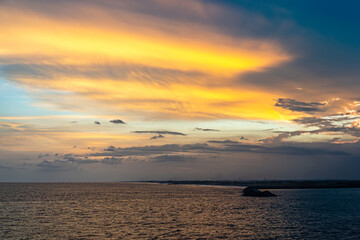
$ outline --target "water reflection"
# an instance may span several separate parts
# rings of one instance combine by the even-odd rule
[[[0,239],[190,239],[328,239],[360,239],[360,223],[358,215],[360,208],[360,191],[356,189],[289,190],[271,190],[280,197],[273,198],[262,198],[242,197],[242,192],[239,188],[150,184],[118,183],[40,184],[36,184],[0,184]]]

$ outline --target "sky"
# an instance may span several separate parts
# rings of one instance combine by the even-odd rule
[[[240,180],[263,179],[360,179],[360,60],[359,2],[355,0],[338,1],[256,0],[137,0],[62,0],[1,0],[0,8],[0,181],[34,182],[172,180]]]

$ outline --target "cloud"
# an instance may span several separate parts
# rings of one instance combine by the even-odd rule
[[[74,154],[64,154],[62,157],[62,159],[66,160],[70,162],[75,162],[75,156],[72,155]]]
[[[343,126],[348,126],[357,121],[360,119],[360,116],[351,116],[333,115],[335,116],[321,117],[305,117],[294,119],[292,121],[297,124],[301,124],[306,126],[308,127],[312,127],[327,128]]]
[[[260,34],[259,29],[266,30],[280,26],[258,13],[252,13],[244,8],[225,7],[219,4],[197,0],[191,1],[169,1],[165,3],[157,0],[141,1],[122,1],[121,3],[96,1],[87,2],[34,0],[32,4],[21,0],[17,2],[0,2],[0,22],[12,22],[0,26],[0,31],[8,37],[0,39],[0,44],[6,51],[0,53],[0,65],[5,78],[22,86],[38,90],[33,96],[39,102],[65,110],[99,112],[109,115],[116,110],[134,117],[146,119],[191,119],[238,118],[279,119],[269,107],[276,95],[238,86],[235,77],[250,72],[262,72],[291,60],[292,56],[278,39],[268,34]],[[255,101],[259,111],[253,111],[246,101]],[[244,23],[251,20],[251,26]],[[68,39],[62,43],[59,38]]]
[[[304,117],[300,118],[294,119],[292,121],[297,124],[301,124],[305,125],[309,127],[318,127],[322,128],[327,127],[331,127],[335,126],[333,124],[334,120],[327,118],[309,117]]]
[[[102,124],[98,121],[93,122],[98,125],[100,125]]]
[[[66,161],[76,164],[81,164],[79,165],[86,164],[94,164],[98,163],[105,164],[118,164],[122,163],[123,159],[124,158],[112,157],[108,157],[96,159],[89,159],[86,155],[85,157],[81,157],[71,158],[66,159]]]
[[[122,163],[123,159],[124,158],[112,157],[106,157],[100,161],[101,163],[106,164],[118,164]]]
[[[152,140],[162,138],[164,138],[164,136],[160,134],[156,135],[150,138]]]
[[[228,144],[235,143],[239,143],[239,142],[231,140],[211,140],[207,142],[212,143]]]
[[[8,170],[14,168],[12,167],[0,164],[0,170]]]
[[[115,124],[126,124],[123,120],[117,119],[113,119],[115,120],[111,120],[109,121]]]
[[[78,121],[70,121],[72,122],[68,122],[73,124],[75,123],[78,123]]]
[[[217,154],[246,153],[266,154],[283,155],[293,155],[297,156],[316,155],[349,155],[346,151],[340,150],[332,150],[336,146],[332,144],[319,147],[314,147],[314,144],[303,144],[281,143],[281,145],[255,144],[243,144],[238,142],[228,141],[217,141],[218,144],[224,144],[220,147],[214,147],[204,143],[178,145],[180,144],[153,145],[140,147],[116,148],[117,149],[111,152],[100,152],[91,154],[91,156],[105,156],[109,157],[112,156],[116,157],[137,156],[143,156],[150,157],[154,155],[168,155],[171,153],[194,153],[208,155]]]
[[[74,162],[78,164],[90,164],[99,163],[99,160],[91,159],[75,159],[75,160]]]
[[[44,154],[40,153],[38,156],[39,159],[46,157],[49,157],[51,155],[48,153],[42,153]]]
[[[122,163],[123,159],[124,158],[114,157],[108,157],[93,159],[89,158],[86,156],[75,156],[72,154],[63,154],[61,158],[62,159],[48,160],[44,160],[41,162],[35,165],[38,169],[45,171],[69,171],[78,170],[79,165],[104,164],[111,164],[113,165]]]
[[[244,1],[163,0],[81,1],[31,0],[0,1],[0,31],[4,37],[0,39],[0,69],[3,80],[25,90],[33,105],[43,113],[51,109],[74,113],[65,120],[57,115],[37,117],[21,116],[5,119],[17,123],[0,123],[1,133],[0,148],[13,151],[56,152],[69,150],[78,153],[70,156],[49,156],[33,160],[54,162],[57,158],[77,166],[100,162],[102,158],[137,156],[142,160],[162,155],[200,154],[206,160],[208,155],[219,156],[219,173],[227,159],[238,158],[238,163],[254,160],[253,164],[273,158],[293,166],[293,161],[298,155],[304,171],[318,163],[317,158],[327,159],[332,157],[344,160],[359,144],[338,144],[359,140],[359,106],[360,70],[357,57],[360,53],[358,45],[360,35],[355,31],[360,19],[356,14],[359,4],[354,1],[348,4],[329,2],[325,5],[311,2],[279,1],[269,3]],[[93,115],[89,121],[120,117],[134,121],[138,129],[165,129],[172,124],[168,119],[197,120],[180,126],[176,131],[187,133],[195,126],[210,126],[208,120],[220,120],[215,126],[224,126],[219,138],[200,144],[179,144],[198,142],[199,136],[190,136],[182,139],[176,138],[178,144],[155,146],[141,146],[148,140],[119,128],[114,132],[115,125],[105,126],[97,131],[84,125],[72,129],[68,122],[87,113]],[[274,136],[249,122],[225,123],[229,119],[264,120]],[[90,153],[100,155],[87,160],[81,153],[85,152],[84,146],[97,146],[97,150]],[[156,131],[143,131],[149,135],[144,138],[156,139],[170,136]],[[247,144],[236,142],[246,140],[242,135],[263,141]],[[164,126],[148,128],[149,122],[164,121]],[[196,128],[195,131],[210,132],[217,129]],[[266,154],[257,157],[244,159],[252,154]],[[323,99],[342,99],[331,103]],[[120,148],[109,145],[122,143]],[[30,125],[18,123],[26,120]],[[318,141],[331,141],[318,145]],[[268,167],[258,167],[260,172]],[[171,143],[171,138],[167,139],[163,142]],[[250,169],[244,164],[244,172]],[[280,120],[280,123],[266,120]],[[274,168],[284,166],[273,164]],[[13,106],[5,103],[5,108]]]
[[[279,134],[275,136],[273,136],[263,139],[259,140],[259,141],[267,144],[274,143],[279,143],[288,138],[295,136],[299,136],[305,133],[309,133],[309,131],[294,131],[292,132],[282,132]]]
[[[289,110],[299,112],[306,112],[304,113],[313,112],[319,112],[324,111],[322,107],[326,104],[318,102],[304,102],[296,101],[295,99],[283,98],[279,98],[276,103],[275,106],[283,108]]]
[[[116,148],[113,146],[109,146],[108,148],[104,149],[104,151],[115,151]]]
[[[303,12],[310,7],[310,3],[300,4],[293,4],[289,2],[279,2],[268,5],[264,4],[257,5],[258,10],[270,13],[268,7],[281,9],[293,14],[285,14],[278,18],[280,24],[285,22],[283,17],[287,17],[291,18],[287,29],[288,31],[282,32],[280,39],[294,55],[298,57],[292,61],[276,67],[268,69],[268,71],[248,74],[239,78],[239,83],[266,90],[280,92],[285,96],[289,98],[302,99],[310,102],[329,97],[338,97],[350,99],[357,97],[360,84],[358,80],[360,75],[359,64],[355,59],[355,55],[359,53],[359,49],[354,47],[354,43],[359,40],[359,35],[353,36],[350,30],[349,26],[356,26],[360,21],[360,19],[353,13],[353,9],[359,6],[358,2],[345,6],[341,6],[335,1],[323,7],[320,11],[314,9],[306,12],[306,19]],[[333,20],[332,16],[337,12],[342,12],[344,16],[341,21],[337,21],[337,24],[328,24]],[[329,21],[320,21],[326,17]],[[297,91],[299,87],[303,91]],[[316,7],[321,8],[320,4]],[[353,17],[348,18],[344,15]]]
[[[247,145],[237,144],[235,145],[228,145],[221,151],[232,152],[246,152],[264,154],[268,154],[291,155],[299,156],[314,155],[349,155],[346,151],[337,151],[329,149],[310,147],[304,147],[293,145],[272,146],[254,145]]]
[[[167,135],[177,135],[186,136],[186,134],[178,132],[168,131],[132,131],[132,133],[142,134],[146,134],[148,133],[152,134]]]
[[[307,128],[318,128],[310,130],[282,131],[276,131],[273,133],[278,133],[278,135],[259,140],[265,143],[278,143],[282,141],[291,137],[298,136],[305,134],[323,134],[327,135],[332,134],[338,134],[347,135],[353,137],[355,142],[360,140],[360,129],[358,124],[360,117],[358,116],[332,116],[317,118],[319,117],[303,117],[291,120],[295,123],[303,125]],[[337,141],[330,140],[330,142],[334,142],[341,143],[341,141]],[[336,137],[336,140],[338,140],[342,138]]]
[[[111,151],[107,151],[90,154],[90,156],[97,156],[95,157],[102,156],[148,156],[156,154],[161,154],[177,152],[207,152],[212,150],[207,144],[201,143],[197,143],[195,144],[186,144],[182,145],[176,144],[154,145],[150,145],[137,147],[117,148],[113,147]]]
[[[36,165],[37,168],[44,171],[63,171],[76,170],[77,168],[78,167],[71,162],[69,161],[64,161],[57,159],[53,161],[44,160]]]
[[[166,162],[184,162],[189,161],[194,159],[194,157],[193,156],[183,155],[159,155],[155,157],[150,158],[155,162],[163,163]]]
[[[197,131],[219,131],[221,130],[213,129],[207,129],[196,127],[195,126],[194,131],[196,130]]]
[[[2,132],[25,132],[23,131],[31,130],[33,128],[32,126],[20,123],[8,122],[0,122],[0,128]]]
[[[86,157],[79,157],[72,154],[63,154],[61,158],[64,160],[62,161],[64,161],[75,164],[90,164],[97,163],[100,161],[93,159],[89,159],[89,158],[85,156]],[[60,154],[56,155],[59,156],[60,156]]]

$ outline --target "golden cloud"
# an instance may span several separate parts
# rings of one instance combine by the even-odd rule
[[[90,5],[79,9],[78,4],[74,7],[79,14],[76,19],[49,15],[42,12],[9,5],[0,10],[0,30],[5,37],[0,39],[0,57],[4,65],[16,64],[27,67],[28,72],[12,73],[9,77],[27,86],[37,88],[70,92],[81,96],[95,101],[113,110],[134,112],[138,115],[148,114],[163,118],[233,118],[266,119],[289,119],[293,116],[281,116],[273,106],[273,99],[279,97],[272,93],[247,89],[232,84],[233,78],[237,75],[255,71],[261,71],[293,59],[279,44],[271,40],[246,37],[236,37],[224,34],[216,27],[198,22],[193,23],[136,12],[137,6],[133,4],[134,11],[119,10],[120,17],[108,8],[108,12]],[[110,77],[99,66],[119,66],[127,72]],[[206,9],[199,1],[187,1],[182,7],[195,4],[196,8],[192,14],[206,14]],[[70,67],[85,74],[72,74],[66,71]],[[86,72],[99,70],[97,77],[89,76]],[[65,70],[59,72],[52,72],[52,67]],[[35,66],[42,66],[41,71],[34,71]],[[90,17],[100,21],[86,20]],[[175,7],[168,3],[167,8]],[[93,14],[83,16],[84,12]],[[141,69],[134,72],[132,68]]]

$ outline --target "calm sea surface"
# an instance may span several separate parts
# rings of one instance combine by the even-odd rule
[[[0,183],[0,239],[316,239],[360,239],[360,189],[285,190],[272,190],[280,197],[272,198],[261,198],[241,197],[241,189],[226,187],[192,186],[126,183],[30,183],[26,184],[16,183]]]

